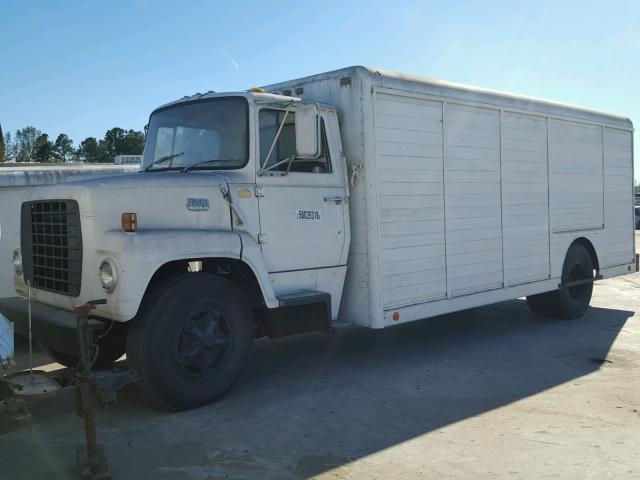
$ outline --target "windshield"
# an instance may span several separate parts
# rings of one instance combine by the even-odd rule
[[[197,169],[233,169],[242,168],[248,162],[248,102],[242,97],[223,97],[203,100],[171,106],[153,113],[151,117],[143,155],[142,169],[147,171]]]

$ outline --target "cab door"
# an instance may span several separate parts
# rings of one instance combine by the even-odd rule
[[[330,267],[344,264],[345,228],[347,195],[339,149],[329,143],[327,133],[327,117],[320,113],[320,141],[319,154],[314,158],[296,158],[295,107],[285,116],[285,109],[263,108],[258,113],[259,170],[291,157],[291,162],[286,162],[258,176],[256,192],[259,203],[260,225],[260,243],[267,268],[270,273]],[[282,131],[267,161],[267,156],[282,122]]]

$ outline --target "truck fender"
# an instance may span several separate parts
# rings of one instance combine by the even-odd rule
[[[237,232],[230,231],[192,230],[148,230],[126,235],[121,232],[110,232],[106,236],[109,247],[98,251],[98,259],[102,256],[113,258],[122,273],[127,272],[122,278],[122,282],[111,295],[120,297],[117,301],[108,301],[106,305],[100,305],[95,313],[117,321],[125,321],[134,317],[153,277],[163,266],[174,261],[210,258],[230,258],[240,260],[242,249],[242,243]],[[102,293],[98,291],[83,295],[95,298]],[[256,277],[260,280],[258,272],[254,270]],[[113,305],[119,305],[118,309],[113,309]]]

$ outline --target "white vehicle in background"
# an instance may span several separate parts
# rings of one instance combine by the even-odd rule
[[[25,296],[30,281],[33,301],[67,311],[80,302],[107,298],[94,312],[108,326],[99,344],[98,364],[107,366],[126,351],[129,365],[139,373],[142,387],[162,405],[182,410],[212,401],[228,390],[239,375],[256,336],[275,337],[312,330],[329,330],[334,321],[378,329],[437,315],[525,296],[534,313],[562,318],[578,318],[588,309],[594,280],[636,271],[634,240],[632,124],[628,119],[546,101],[362,67],[353,67],[242,92],[195,95],[164,105],[151,114],[140,174],[43,187],[22,205],[22,234],[14,256],[17,292]],[[38,338],[58,361],[72,365],[75,352],[63,350],[49,321],[48,334]]]
[[[114,163],[120,165],[138,165],[142,163],[143,155],[117,155],[114,159]]]

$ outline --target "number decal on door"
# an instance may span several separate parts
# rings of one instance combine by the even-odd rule
[[[320,210],[315,210],[298,209],[296,212],[296,221],[321,221],[322,219]]]

